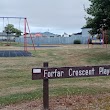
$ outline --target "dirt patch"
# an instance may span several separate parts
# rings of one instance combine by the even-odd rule
[[[77,95],[58,97],[51,97],[50,100],[50,110],[110,110],[110,93],[104,93],[106,94],[92,95]],[[42,100],[34,100],[36,101],[25,102],[23,103],[10,105],[0,109],[3,110],[42,110],[43,108]]]

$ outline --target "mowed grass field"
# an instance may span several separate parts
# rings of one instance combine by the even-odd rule
[[[8,109],[3,109],[8,106],[13,105],[22,105],[22,103],[26,103],[34,101],[33,103],[36,105],[30,106],[33,108],[29,108],[20,109],[21,110],[30,110],[35,108],[42,104],[42,86],[43,81],[41,80],[32,80],[32,68],[38,67],[42,67],[43,66],[43,62],[49,62],[49,67],[73,66],[102,65],[109,65],[110,63],[110,45],[108,45],[108,49],[100,45],[89,46],[91,47],[89,49],[87,45],[59,45],[59,47],[45,48],[36,48],[35,52],[32,48],[28,48],[30,52],[31,52],[33,56],[31,57],[24,57],[4,58],[0,57],[0,109],[7,110],[12,110],[12,108]],[[106,77],[101,77],[79,78],[71,78],[55,79],[49,80],[49,86],[50,104],[50,108],[56,108],[56,110],[58,110],[57,106],[63,106],[62,110],[66,110],[64,107],[69,108],[68,110],[73,110],[73,108],[76,110],[110,110],[110,77],[108,76]],[[17,47],[15,47],[11,46],[11,49],[17,49]],[[3,48],[4,49],[8,49],[8,47],[3,47]],[[0,47],[0,49],[2,49],[2,47]],[[40,103],[39,100],[41,101]],[[35,103],[36,102],[37,106]]]

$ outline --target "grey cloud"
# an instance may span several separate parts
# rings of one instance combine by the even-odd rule
[[[86,4],[84,5],[89,6],[89,1],[87,0],[1,0],[0,6],[0,10],[1,16],[20,16],[27,17],[31,26],[46,27],[60,28],[65,29],[70,29],[81,28],[85,23],[84,17],[86,13],[84,11],[83,4]]]

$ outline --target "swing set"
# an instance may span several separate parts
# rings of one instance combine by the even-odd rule
[[[12,20],[16,19],[19,20],[19,31],[20,29],[20,25],[22,19],[23,21],[23,25],[24,23],[23,29],[24,27],[23,31],[24,30],[23,34],[24,40],[24,51],[27,51],[27,32],[30,38],[31,38],[32,44],[32,45],[35,51],[35,47],[34,42],[32,38],[32,36],[30,32],[29,24],[28,23],[27,18],[23,17],[0,17],[1,20],[2,18],[3,22],[3,30],[5,27],[5,23],[6,19],[8,23],[7,26],[9,23],[9,19],[14,19]],[[8,33],[1,32],[5,35],[6,35],[6,33],[8,38]],[[3,37],[3,36],[2,35],[2,37]]]

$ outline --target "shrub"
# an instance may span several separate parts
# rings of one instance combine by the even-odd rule
[[[74,44],[81,44],[81,41],[79,40],[74,40]]]

